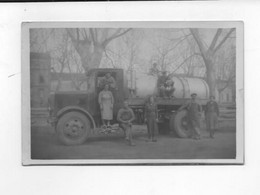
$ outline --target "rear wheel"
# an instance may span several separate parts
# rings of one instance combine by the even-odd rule
[[[190,137],[192,132],[191,131],[188,124],[187,113],[187,111],[186,110],[182,110],[182,111],[175,113],[171,116],[170,121],[170,128],[171,130],[176,132],[177,136],[182,137],[180,138],[185,138]]]
[[[69,112],[63,115],[58,121],[57,126],[56,128],[59,141],[66,145],[78,145],[84,143],[90,133],[90,128],[91,128],[90,124],[90,120],[83,114],[79,112],[73,111],[74,112]]]

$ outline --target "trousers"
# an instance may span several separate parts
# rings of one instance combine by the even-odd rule
[[[201,134],[200,131],[200,124],[199,119],[190,119],[189,121],[190,123],[190,127],[192,131],[192,137],[195,138],[200,138]]]
[[[155,131],[156,133],[158,127],[157,126],[156,118],[154,117],[149,117],[148,116],[147,121],[148,137],[149,139],[154,138],[155,134]]]
[[[209,130],[211,136],[215,135],[214,134],[215,129],[217,129],[217,123],[218,119],[217,114],[216,112],[210,112],[206,114],[206,126],[207,130]]]
[[[121,126],[125,133],[125,138],[130,141],[132,141],[132,125],[131,124],[123,123],[119,126]]]

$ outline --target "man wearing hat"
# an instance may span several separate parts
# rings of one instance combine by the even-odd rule
[[[192,138],[197,140],[201,138],[200,133],[200,119],[202,108],[200,104],[198,103],[196,99],[197,95],[196,93],[192,93],[191,96],[191,100],[186,104],[181,107],[180,107],[179,111],[185,109],[187,109],[188,112],[187,115],[189,125],[192,131]]]
[[[210,98],[210,99],[206,106],[205,112],[206,124],[207,130],[208,130],[210,134],[210,138],[214,138],[214,133],[217,128],[217,124],[219,113],[219,108],[217,102],[215,101],[215,97],[211,95]]]

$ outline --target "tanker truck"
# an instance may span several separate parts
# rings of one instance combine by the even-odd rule
[[[209,89],[207,84],[203,79],[197,78],[191,78],[175,76],[171,76],[175,86],[174,98],[164,98],[158,96],[157,81],[157,77],[145,74],[137,76],[127,74],[121,69],[115,69],[105,68],[103,69],[93,69],[89,72],[87,81],[88,83],[88,87],[86,91],[56,92],[51,94],[49,98],[50,122],[55,129],[59,140],[66,145],[75,145],[84,143],[89,137],[97,131],[101,125],[101,117],[100,108],[98,102],[98,96],[100,91],[99,84],[100,80],[109,72],[114,78],[117,84],[117,88],[113,93],[115,101],[113,109],[114,121],[111,123],[116,123],[116,116],[118,111],[123,105],[124,100],[128,101],[129,105],[134,111],[136,118],[135,123],[140,124],[144,124],[144,109],[147,96],[155,94],[158,107],[158,113],[159,123],[158,121],[159,132],[164,133],[163,129],[175,132],[178,137],[183,138],[189,137],[191,133],[186,119],[187,111],[183,110],[179,112],[176,111],[190,99],[191,93],[197,93],[198,100],[202,106],[205,106],[209,96]]]

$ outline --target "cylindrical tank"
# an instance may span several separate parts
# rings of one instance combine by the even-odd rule
[[[177,98],[190,98],[191,93],[197,93],[198,98],[203,99],[207,99],[209,96],[209,88],[205,80],[198,78],[183,77],[177,76],[172,76],[171,78],[174,82],[175,91],[173,95]],[[138,74],[136,78],[135,77],[136,89],[136,96],[144,98],[148,96],[153,94],[156,95],[158,94],[157,83],[157,78],[158,77],[149,75],[143,74]]]
[[[203,99],[207,99],[209,96],[209,88],[205,80],[198,78],[182,77],[178,77],[174,76],[170,78],[174,81],[174,85],[175,89],[174,96],[177,98],[190,98],[190,96],[192,93],[196,93],[198,98]]]

